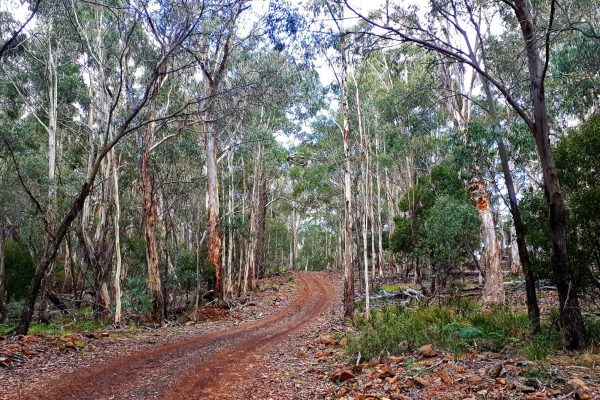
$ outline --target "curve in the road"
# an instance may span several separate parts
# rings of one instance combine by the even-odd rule
[[[141,351],[125,357],[117,357],[48,385],[51,389],[25,399],[168,399],[172,400],[221,398],[223,391],[231,390],[225,385],[238,380],[246,373],[251,357],[264,352],[287,337],[299,331],[309,322],[327,310],[334,301],[335,290],[320,273],[301,273],[295,276],[300,288],[291,303],[278,312],[257,320],[243,324],[230,330],[196,336]]]

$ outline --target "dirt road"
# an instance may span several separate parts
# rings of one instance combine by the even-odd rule
[[[117,357],[49,383],[41,390],[21,392],[22,398],[28,399],[209,399],[236,398],[236,386],[251,378],[248,372],[261,367],[254,364],[261,354],[302,330],[306,324],[328,310],[335,298],[335,290],[323,275],[312,273],[302,273],[295,276],[299,286],[294,299],[283,309],[266,317],[242,324],[229,330],[191,337],[159,346],[125,357]]]

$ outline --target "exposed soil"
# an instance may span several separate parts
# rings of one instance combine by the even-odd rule
[[[167,341],[158,340],[146,347],[126,355],[113,355],[88,366],[75,369],[65,365],[63,372],[53,370],[45,376],[44,367],[34,368],[36,380],[32,382],[25,379],[12,379],[14,386],[8,389],[6,398],[33,399],[211,399],[242,399],[254,397],[247,390],[265,376],[263,368],[266,360],[294,351],[288,347],[300,338],[319,334],[315,322],[324,323],[331,319],[330,310],[336,298],[337,290],[330,282],[331,275],[315,273],[302,273],[295,276],[298,288],[282,308],[271,314],[255,320],[239,323],[229,323],[212,332],[181,337],[170,335]],[[276,386],[269,390],[277,399]]]
[[[600,398],[599,355],[591,353],[559,353],[542,362],[533,362],[507,350],[499,353],[473,352],[457,355],[434,349],[395,355],[384,354],[370,361],[350,359],[344,348],[353,332],[352,325],[343,322],[340,277],[331,273],[300,273],[271,278],[261,282],[261,289],[251,294],[230,310],[205,308],[198,314],[208,321],[188,326],[174,326],[150,329],[131,335],[118,331],[103,332],[110,338],[100,338],[78,335],[51,338],[39,336],[12,337],[13,342],[0,347],[0,355],[11,346],[19,348],[12,353],[26,360],[0,371],[0,399],[251,399],[255,400],[290,399],[342,399],[346,400],[403,399],[574,399],[587,400]],[[521,307],[523,294],[514,292],[508,298],[514,309]],[[553,296],[547,295],[540,301],[549,309],[553,304]],[[65,339],[80,344],[76,348],[65,346]]]

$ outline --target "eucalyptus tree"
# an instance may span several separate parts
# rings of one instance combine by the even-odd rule
[[[257,38],[266,37],[270,29],[275,29],[272,25],[272,20],[278,20],[273,16],[283,11],[270,2],[266,13],[250,15],[252,8],[249,0],[237,0],[225,4],[221,2],[205,2],[203,11],[212,21],[204,27],[204,34],[186,48],[188,52],[195,60],[202,77],[198,91],[198,97],[208,99],[199,110],[202,138],[204,145],[207,176],[208,232],[208,255],[215,272],[215,292],[221,300],[224,296],[224,275],[222,271],[222,237],[219,222],[220,213],[218,171],[218,138],[221,126],[226,126],[223,121],[228,115],[231,104],[229,94],[240,91],[244,92],[244,88],[251,88],[260,83],[251,81],[241,82],[235,79],[228,79],[231,72],[235,76],[234,68],[237,62],[243,62],[243,58],[233,59],[242,51],[258,45]],[[243,30],[241,25],[244,20],[248,25]],[[254,91],[249,89],[246,95]],[[255,92],[261,91],[259,87]]]
[[[38,10],[42,0],[35,0],[32,4],[31,10],[27,18],[23,23],[19,23],[13,20],[9,21],[3,21],[4,26],[2,30],[2,35],[0,38],[3,42],[0,48],[0,62],[2,61],[2,57],[8,52],[12,50],[16,47],[19,38],[23,33],[23,31],[26,27],[32,20],[35,16]],[[7,31],[12,28],[13,32],[9,33]],[[8,28],[5,31],[4,27]]]
[[[58,222],[65,193],[72,191],[71,183],[78,175],[72,171],[70,163],[78,164],[78,159],[71,154],[71,144],[77,140],[78,124],[74,121],[79,115],[75,104],[86,98],[81,88],[80,68],[74,61],[78,54],[77,44],[70,35],[64,7],[59,5],[45,4],[37,9],[38,24],[31,26],[26,35],[21,34],[18,47],[6,54],[2,64],[4,83],[12,93],[12,103],[6,116],[14,120],[3,133],[4,147],[11,155],[14,172],[20,177],[18,182],[35,208],[40,227],[36,229],[42,235],[34,242],[41,243],[50,240]],[[52,284],[52,263],[43,280],[41,312],[45,309],[46,294]],[[30,252],[36,259],[42,256],[43,247],[30,241]],[[32,161],[46,164],[46,169],[28,168]],[[32,141],[27,141],[21,134],[29,130]],[[40,172],[45,169],[47,175],[42,179]],[[24,221],[18,221],[21,228],[25,227]],[[38,141],[46,136],[46,143]],[[30,151],[37,147],[37,152]]]
[[[335,75],[340,90],[341,116],[342,123],[338,125],[341,133],[344,152],[343,183],[344,204],[343,247],[344,285],[343,301],[344,305],[344,317],[352,317],[355,307],[354,300],[353,251],[353,228],[351,166],[351,134],[348,84],[349,54],[350,46],[348,32],[344,26],[343,9],[340,4],[331,4],[323,2],[324,13],[330,17],[335,26],[326,33],[330,40],[328,41],[338,54],[334,57],[335,63],[328,58],[331,67]]]
[[[41,282],[48,269],[56,257],[58,251],[71,225],[84,207],[86,200],[92,191],[97,177],[105,160],[112,150],[123,138],[139,129],[146,127],[149,122],[141,113],[146,107],[163,68],[182,53],[182,47],[196,28],[199,21],[198,16],[179,19],[173,27],[166,46],[157,52],[151,65],[133,87],[138,89],[126,96],[126,56],[131,47],[136,34],[147,35],[153,23],[152,18],[145,15],[132,5],[111,9],[121,29],[118,30],[119,38],[114,56],[119,60],[117,69],[114,70],[116,86],[110,89],[109,118],[119,121],[113,132],[108,125],[103,131],[101,145],[91,161],[80,189],[75,193],[68,210],[62,217],[44,245],[43,255],[37,263],[35,274],[29,289],[27,300],[22,313],[18,331],[25,334],[28,330]],[[182,113],[186,108],[179,107],[171,111],[163,120],[173,118]],[[125,110],[117,108],[120,102],[126,102]]]
[[[500,75],[497,71],[484,70],[481,66],[471,60],[468,53],[446,41],[435,26],[424,27],[419,23],[419,19],[414,10],[407,13],[397,7],[391,15],[388,11],[383,13],[384,18],[366,16],[355,9],[348,0],[344,0],[347,7],[370,25],[383,31],[379,35],[386,39],[415,45],[437,53],[454,61],[471,67],[477,73],[484,77],[526,124],[535,140],[540,163],[545,195],[549,210],[548,223],[551,233],[553,248],[553,268],[559,295],[561,324],[570,348],[580,348],[588,342],[580,308],[578,294],[573,282],[573,268],[569,263],[567,241],[565,206],[550,144],[550,131],[545,84],[552,51],[552,42],[555,17],[560,11],[554,0],[533,7],[529,2],[518,0],[506,1],[498,5],[489,5],[485,10],[499,10],[506,30],[519,33],[521,39],[520,52],[515,58],[525,60],[527,65],[527,80],[529,84],[529,96],[524,99],[523,93],[504,84]],[[465,0],[466,7],[473,7],[473,2]]]

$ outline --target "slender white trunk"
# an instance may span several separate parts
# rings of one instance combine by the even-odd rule
[[[0,322],[4,322],[6,318],[5,293],[5,261],[4,257],[5,249],[5,235],[4,230],[3,221],[0,220]]]
[[[48,174],[49,184],[49,201],[51,213],[54,214],[56,203],[56,165],[57,143],[57,123],[58,101],[58,80],[56,60],[56,55],[51,43],[50,38],[48,38],[48,57],[47,64],[49,105],[48,103],[48,148],[49,170]],[[55,220],[55,215],[50,216],[51,221]]]
[[[344,155],[344,249],[344,255],[343,259],[344,269],[344,317],[351,317],[354,312],[354,290],[353,267],[353,249],[352,226],[352,213],[351,202],[352,192],[350,170],[350,121],[348,105],[347,66],[345,42],[342,36],[341,43],[342,68],[341,77],[343,126],[342,132]]]
[[[380,166],[379,159],[377,159],[376,166],[376,183],[377,195],[376,199],[377,207],[377,227],[378,249],[378,258],[379,264],[380,274],[383,275],[384,261],[383,239],[382,220],[381,191]],[[376,135],[375,141],[375,145],[376,155],[379,156],[379,139]]]
[[[511,255],[510,259],[511,261],[510,274],[514,276],[518,275],[521,270],[521,264],[520,260],[516,234],[514,226],[510,230],[510,241]]]
[[[228,240],[229,244],[227,256],[227,273],[226,290],[229,295],[233,293],[232,271],[233,257],[233,232],[232,225],[234,208],[233,204],[234,198],[234,184],[233,161],[233,150],[227,155],[228,170],[230,179],[230,183],[228,205],[228,226],[229,224]]]
[[[255,154],[254,162],[253,181],[250,203],[250,219],[249,223],[250,233],[250,237],[248,244],[247,260],[244,275],[243,293],[246,293],[248,285],[253,286],[255,277],[256,267],[257,236],[257,217],[259,204],[259,188],[261,177],[261,170],[260,165],[262,161],[262,146],[258,146],[258,150]]]
[[[482,302],[485,305],[498,304],[503,304],[505,300],[505,296],[502,271],[500,263],[499,248],[496,236],[495,226],[489,200],[489,196],[483,182],[479,178],[474,178],[470,180],[469,189],[471,197],[481,217],[481,230],[484,248],[483,263],[485,278],[482,296]]]
[[[365,303],[365,310],[367,317],[370,313],[369,273],[368,240],[368,213],[369,191],[368,187],[369,173],[369,153],[367,139],[363,127],[362,118],[362,114],[358,83],[353,73],[352,75],[355,85],[355,94],[359,135],[364,157],[362,164],[362,185],[360,185],[362,190],[362,203],[360,209],[360,222],[362,226],[364,281]],[[375,267],[373,264],[372,274],[375,278]]]
[[[114,281],[115,295],[115,305],[114,324],[120,324],[121,320],[122,307],[121,298],[122,295],[121,290],[121,277],[122,265],[120,239],[120,223],[121,213],[119,193],[119,181],[117,167],[118,160],[116,154],[116,152],[113,148],[112,153],[113,160],[112,167],[114,189],[114,193],[113,191],[115,211],[114,218],[114,226],[115,256],[116,260]]]

